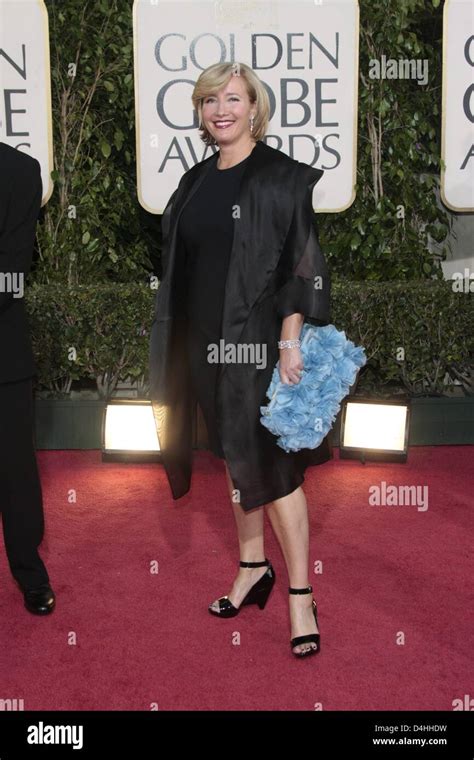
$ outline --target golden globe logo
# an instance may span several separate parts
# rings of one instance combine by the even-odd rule
[[[446,0],[444,8],[442,140],[442,158],[446,168],[441,173],[441,197],[446,206],[456,211],[474,211],[474,148],[473,135],[474,113],[474,16],[472,3],[464,0]]]
[[[141,205],[152,213],[161,213],[184,172],[210,155],[214,148],[204,146],[198,133],[198,115],[193,110],[191,96],[196,81],[205,68],[219,62],[243,62],[250,66],[264,83],[270,100],[271,117],[265,142],[304,163],[327,168],[324,187],[318,188],[318,210],[342,211],[350,206],[355,197],[358,82],[359,9],[357,0],[331,0],[321,3],[271,1],[251,4],[196,2],[187,5],[185,14],[179,1],[152,3],[147,0],[134,0],[134,52],[138,195]]]
[[[50,175],[53,169],[53,153],[48,13],[43,0],[22,0],[18,2],[0,0],[0,140],[13,148],[19,149],[35,157],[40,162],[43,187],[43,204],[52,195],[53,185]]]

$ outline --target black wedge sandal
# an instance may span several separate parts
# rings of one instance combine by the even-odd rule
[[[235,617],[243,606],[256,603],[261,610],[264,609],[275,581],[275,572],[269,560],[265,559],[264,561],[258,562],[246,562],[240,561],[240,567],[254,568],[267,566],[267,571],[251,588],[243,600],[238,608],[234,606],[227,596],[222,597],[217,600],[219,604],[219,610],[212,609],[212,605],[209,605],[208,609],[211,614],[224,618]]]
[[[320,651],[320,633],[307,634],[291,639],[290,645],[292,649],[292,653],[297,657],[305,657],[316,654]],[[312,585],[301,589],[289,587],[289,593],[294,594],[298,594],[313,593]],[[315,643],[318,648],[310,647],[307,651],[299,652],[293,652],[294,647],[305,643]],[[314,618],[319,632],[319,627],[317,617],[317,606],[315,600],[313,599],[312,603]]]

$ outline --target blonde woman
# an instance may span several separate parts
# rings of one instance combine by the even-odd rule
[[[299,337],[303,321],[318,325],[329,324],[330,281],[313,222],[312,189],[324,172],[292,159],[263,142],[270,115],[269,97],[262,82],[248,65],[225,63],[211,66],[200,74],[192,96],[203,142],[219,149],[184,174],[163,213],[163,275],[157,297],[150,346],[151,397],[165,470],[175,500],[189,491],[192,466],[192,399],[199,401],[206,422],[211,451],[223,460],[239,542],[240,569],[228,594],[209,604],[209,613],[221,617],[236,616],[245,605],[256,604],[263,610],[275,581],[275,572],[264,551],[264,509],[280,544],[288,572],[291,651],[300,658],[320,651],[317,610],[308,576],[309,524],[303,484],[305,467],[328,460],[333,455],[327,438],[317,450],[286,453],[260,422],[260,406],[268,403],[266,392],[277,360],[282,382],[297,385],[303,368]]]

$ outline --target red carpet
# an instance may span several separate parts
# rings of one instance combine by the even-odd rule
[[[98,451],[39,452],[46,517],[46,535],[41,548],[57,597],[57,609],[50,617],[38,618],[24,610],[22,596],[10,575],[3,550],[0,556],[1,699],[24,699],[24,710],[151,710],[154,703],[161,710],[315,710],[319,704],[325,710],[452,710],[452,702],[472,693],[472,626],[467,622],[472,606],[472,447],[412,447],[407,464],[365,464],[337,460],[306,470],[305,486],[311,521],[310,567],[322,560],[323,573],[310,576],[319,608],[322,653],[301,661],[290,654],[287,579],[284,562],[268,519],[266,553],[275,566],[277,582],[264,612],[251,605],[233,620],[218,620],[207,613],[207,603],[229,591],[238,563],[236,533],[222,463],[207,452],[196,452],[191,493],[177,502],[172,500],[162,465],[102,464]],[[370,506],[369,488],[384,481],[388,484],[428,486],[429,508],[422,512],[416,505]],[[158,574],[149,572],[153,562],[158,563]],[[396,644],[402,633],[406,643]]]

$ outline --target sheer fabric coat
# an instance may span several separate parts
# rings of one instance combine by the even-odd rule
[[[247,511],[290,493],[303,482],[305,467],[326,461],[332,457],[332,447],[327,436],[317,449],[287,453],[278,446],[275,438],[260,422],[260,407],[268,402],[266,394],[279,353],[278,345],[283,317],[296,312],[302,313],[306,321],[320,326],[330,322],[330,277],[313,222],[312,191],[324,172],[292,158],[258,140],[250,156],[242,177],[237,204],[239,213],[234,222],[234,234],[225,289],[221,339],[227,344],[261,344],[261,358],[266,345],[266,366],[259,368],[258,362],[219,364],[216,398],[218,423],[223,451],[242,508]],[[181,212],[219,157],[216,153],[186,171],[168,202],[162,217],[163,245],[162,252],[163,274],[156,298],[150,341],[150,395],[164,466],[174,500],[179,498],[189,491],[192,471],[192,420],[193,398],[186,347],[184,256],[177,230]]]

